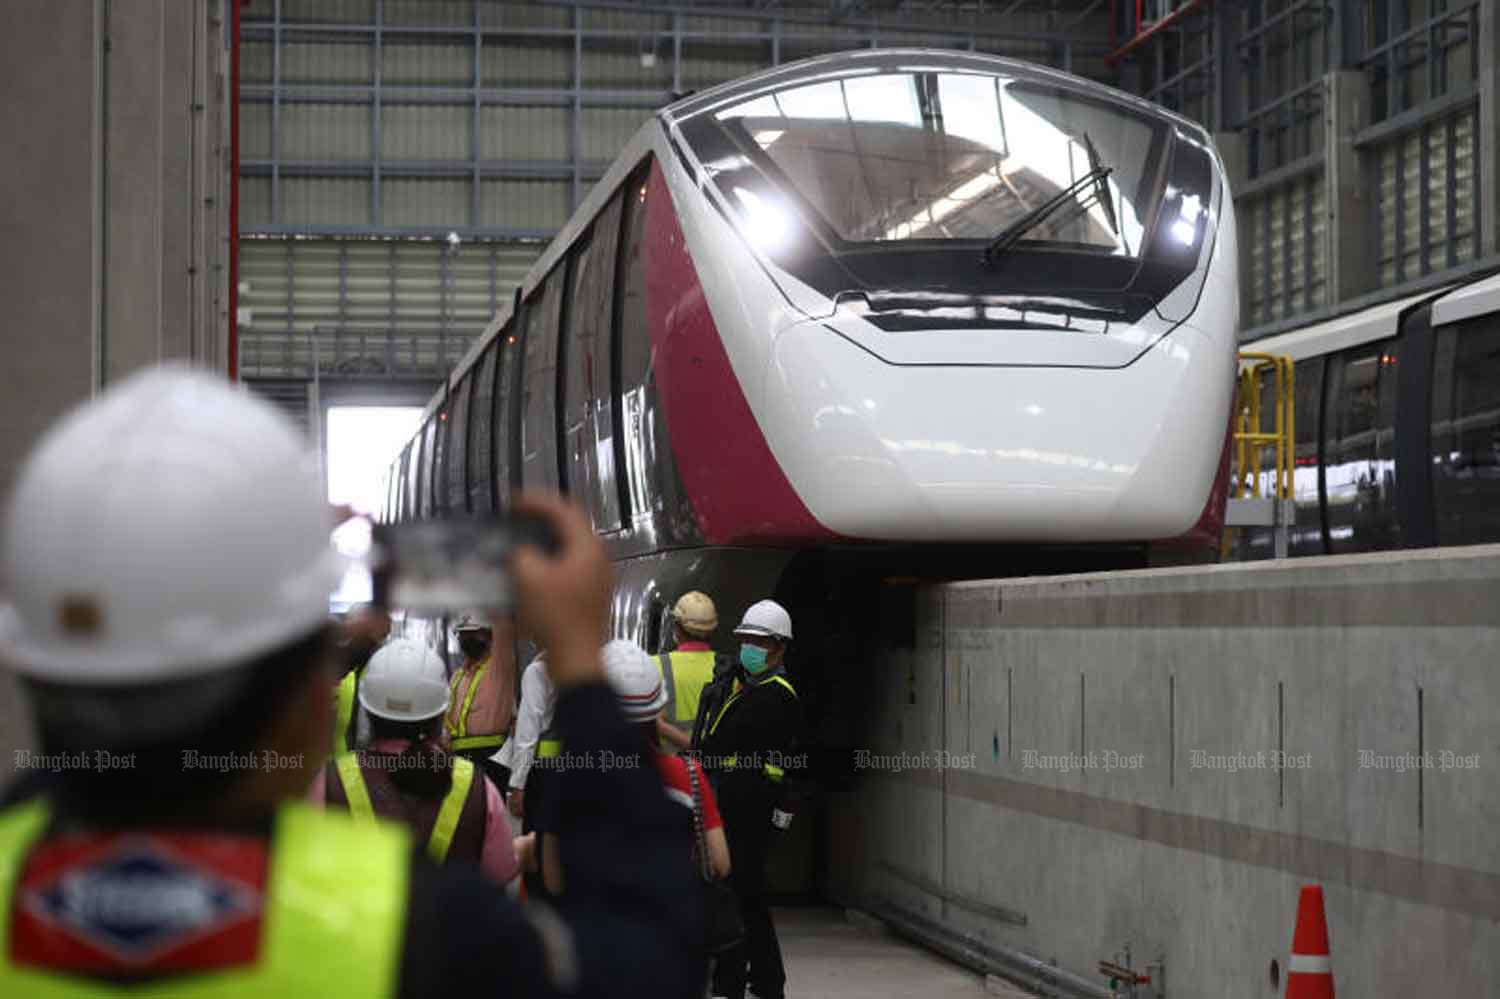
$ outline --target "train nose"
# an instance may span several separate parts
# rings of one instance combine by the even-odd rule
[[[1191,328],[1181,327],[1123,368],[955,364],[900,365],[888,362],[824,325],[800,324],[778,335],[767,375],[769,442],[801,497],[821,523],[846,536],[870,539],[1068,541],[1151,539],[1174,536],[1190,529],[1203,508],[1221,451],[1232,383],[1232,353]]]

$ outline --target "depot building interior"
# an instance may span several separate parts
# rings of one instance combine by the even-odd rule
[[[1492,720],[1500,516],[1500,0],[320,0],[73,0],[26,6],[0,41],[7,157],[9,360],[0,371],[0,493],[8,493],[39,436],[64,412],[148,364],[182,359],[238,382],[292,419],[322,463],[331,502],[385,520],[496,514],[536,451],[614,543],[617,623],[653,654],[671,637],[669,577],[727,593],[720,619],[742,612],[757,585],[786,604],[802,633],[788,660],[808,710],[817,787],[772,861],[771,884],[786,912],[789,991],[811,995],[1281,995],[1307,963],[1288,953],[1301,885],[1326,891],[1334,979],[1357,995],[1488,995],[1500,971],[1500,741]],[[657,197],[721,183],[692,123],[723,85],[798,62],[894,49],[1002,57],[1080,78],[1166,111],[1222,171],[1219,252],[1237,366],[1227,438],[1218,412],[1164,412],[1163,423],[1214,424],[1213,539],[1190,549],[1104,536],[962,540],[924,529],[917,547],[824,522],[785,444],[771,442],[809,530],[767,517],[764,532],[719,529],[738,507],[715,499],[681,450],[669,475],[650,462],[698,437],[626,437],[657,414],[654,382],[676,369],[651,352],[659,314],[630,304],[652,280]],[[666,107],[690,183],[619,158]],[[0,703],[0,749],[23,751],[36,737],[8,677]],[[1480,766],[1392,771],[1358,762],[1432,751]],[[501,418],[499,398],[550,376],[560,394]],[[522,435],[532,407],[556,405],[556,433],[539,444]],[[745,113],[745,131],[770,155],[788,127]],[[658,575],[653,545],[711,553]],[[521,335],[552,338],[550,360],[505,354]],[[1097,213],[1078,241],[1113,244],[1116,220]],[[592,309],[608,342],[567,344]],[[595,348],[616,401],[589,395]],[[356,579],[333,601],[339,614],[368,597]],[[774,258],[748,231],[730,256]],[[453,655],[445,626],[411,629]],[[713,226],[678,209],[692,240]],[[598,454],[563,439],[582,426]],[[833,118],[859,120],[849,96]],[[1105,160],[1132,147],[1108,138]],[[0,787],[17,775],[7,750]]]

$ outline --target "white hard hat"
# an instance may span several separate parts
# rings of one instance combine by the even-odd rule
[[[736,635],[750,634],[776,637],[788,640],[792,639],[792,625],[789,613],[777,602],[770,600],[762,600],[748,607],[739,625],[733,630]]]
[[[605,672],[619,699],[622,711],[629,721],[648,721],[655,718],[666,703],[667,695],[659,666],[639,645],[627,640],[612,640],[603,647],[602,656]]]
[[[0,590],[9,602],[0,607],[0,658],[25,675],[70,684],[127,685],[187,679],[238,667],[326,626],[330,593],[338,584],[343,563],[330,546],[331,517],[317,463],[295,426],[272,405],[207,373],[172,364],[137,373],[70,413],[44,435],[22,468],[0,533]]]
[[[716,608],[711,598],[700,591],[691,591],[682,595],[675,603],[672,613],[674,621],[689,633],[701,636],[711,635],[718,623]]]
[[[436,652],[420,641],[401,638],[388,641],[374,653],[360,678],[358,687],[360,704],[375,717],[399,722],[417,722],[437,717],[446,711],[450,703],[450,690],[444,664]]]
[[[492,631],[491,624],[478,613],[466,613],[461,616],[452,627],[455,633],[470,631]]]

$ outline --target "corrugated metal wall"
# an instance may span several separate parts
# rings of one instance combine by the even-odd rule
[[[1378,178],[1377,227],[1379,234],[1379,272],[1382,286],[1388,286],[1474,260],[1478,254],[1476,171],[1477,109],[1473,108],[1420,126],[1380,146],[1373,153]]]
[[[1248,325],[1258,325],[1316,310],[1327,302],[1326,182],[1321,170],[1238,202],[1240,234],[1248,287],[1243,289]]]
[[[251,378],[311,378],[314,351],[323,374],[344,377],[435,377],[449,370],[526,273],[543,247],[537,243],[466,243],[453,247],[441,241],[326,239],[254,239],[241,242],[241,307],[250,310],[250,322],[242,327],[242,370]]]

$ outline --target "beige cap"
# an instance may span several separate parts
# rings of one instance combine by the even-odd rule
[[[685,631],[698,636],[708,636],[714,631],[718,623],[715,605],[709,596],[699,591],[690,591],[679,598],[673,609],[673,619]]]

